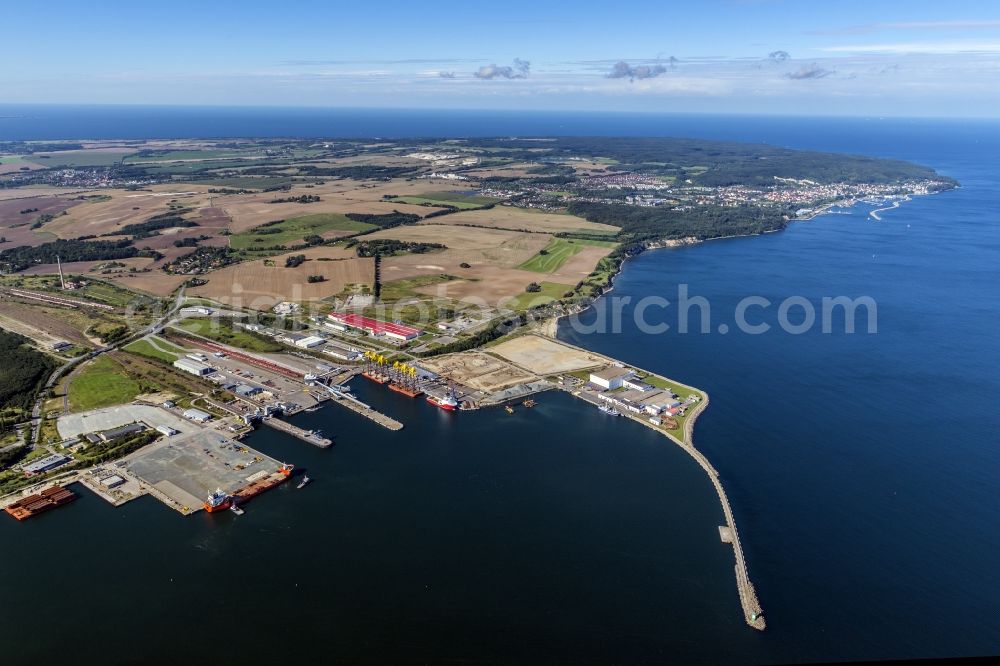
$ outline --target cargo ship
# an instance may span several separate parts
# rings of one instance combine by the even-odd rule
[[[77,498],[75,494],[61,486],[53,486],[37,494],[27,496],[5,507],[5,511],[16,519],[20,521],[71,502]]]
[[[375,382],[379,384],[385,384],[389,381],[387,377],[377,374],[370,372],[365,371],[360,374],[366,378]]]
[[[265,476],[252,482],[248,485],[237,490],[232,494],[231,501],[234,506],[238,506],[243,504],[256,496],[281,484],[288,480],[294,467],[293,465],[283,464],[278,471]]]
[[[428,402],[446,411],[456,411],[459,404],[451,391],[447,395],[440,397],[429,395],[426,398]]]
[[[232,503],[231,498],[220,489],[217,489],[215,492],[209,493],[206,500],[203,504],[204,511],[211,513],[219,511],[223,511],[231,507]]]
[[[406,386],[395,382],[390,382],[388,386],[389,389],[407,396],[413,398],[417,397],[423,394],[423,391],[418,388]]]

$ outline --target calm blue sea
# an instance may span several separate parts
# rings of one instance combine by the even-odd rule
[[[335,407],[299,417],[303,425],[323,428],[338,444],[324,452],[265,428],[248,443],[307,469],[315,481],[300,492],[290,485],[254,500],[244,517],[199,515],[185,519],[148,498],[115,510],[86,492],[75,504],[28,522],[0,521],[0,562],[7,574],[0,611],[0,644],[13,662],[64,659],[66,644],[81,661],[126,662],[153,655],[196,661],[260,661],[291,657],[343,661],[510,661],[759,663],[994,654],[1000,651],[1000,588],[997,584],[1000,355],[1000,176],[995,168],[1000,125],[966,122],[662,116],[221,110],[0,107],[0,134],[0,139],[103,137],[614,134],[699,136],[903,158],[927,164],[962,182],[961,190],[915,200],[873,222],[864,206],[795,225],[782,233],[646,253],[627,264],[609,297],[676,296],[678,283],[711,303],[713,323],[731,323],[735,306],[744,296],[786,297],[870,296],[878,303],[878,333],[644,334],[631,324],[627,304],[622,333],[578,334],[564,324],[561,337],[707,389],[712,402],[694,436],[719,471],[730,496],[769,629],[762,635],[744,627],[734,586],[731,550],[718,542],[721,510],[704,473],[677,448],[642,426],[608,418],[565,394],[544,394],[536,409],[451,414],[356,381],[361,397],[406,422],[405,430],[393,434]],[[24,629],[26,618],[50,617],[60,640],[39,640]],[[581,318],[584,324],[599,316],[605,300]]]

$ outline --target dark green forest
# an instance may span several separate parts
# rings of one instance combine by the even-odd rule
[[[0,329],[0,355],[5,361],[0,367],[0,409],[17,408],[27,411],[31,409],[36,392],[43,386],[48,375],[54,368],[54,362],[47,356],[27,346],[28,340],[20,335]]]
[[[631,240],[674,239],[692,236],[702,239],[724,236],[757,234],[782,229],[786,224],[785,216],[778,210],[768,208],[748,206],[732,207],[704,206],[681,211],[664,207],[645,207],[625,205],[583,202],[570,202],[568,212],[592,221],[614,225],[623,228],[620,237]]]
[[[162,255],[153,250],[135,248],[130,240],[106,241],[61,240],[63,239],[42,244],[36,247],[22,246],[7,249],[0,252],[0,267],[10,272],[21,271],[35,264],[55,263],[58,256],[63,262],[114,260],[140,256],[158,258]]]

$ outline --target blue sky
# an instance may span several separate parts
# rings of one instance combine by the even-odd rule
[[[343,6],[333,2],[180,2],[81,2],[7,3],[3,10],[5,63],[0,68],[0,102],[523,109],[916,116],[999,116],[1000,112],[1000,2],[930,2],[723,0],[704,2],[469,2],[356,2]]]

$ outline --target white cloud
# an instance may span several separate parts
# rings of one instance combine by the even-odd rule
[[[996,28],[1000,27],[1000,20],[988,19],[975,19],[973,20],[953,20],[894,22],[864,24],[839,28],[824,29],[807,31],[806,34],[823,35],[865,34],[881,31],[902,30],[972,30]]]
[[[877,54],[894,54],[898,55],[915,54],[971,54],[976,53],[991,54],[1000,53],[1000,41],[949,41],[947,42],[922,42],[845,45],[818,47],[819,51],[830,53]]]

